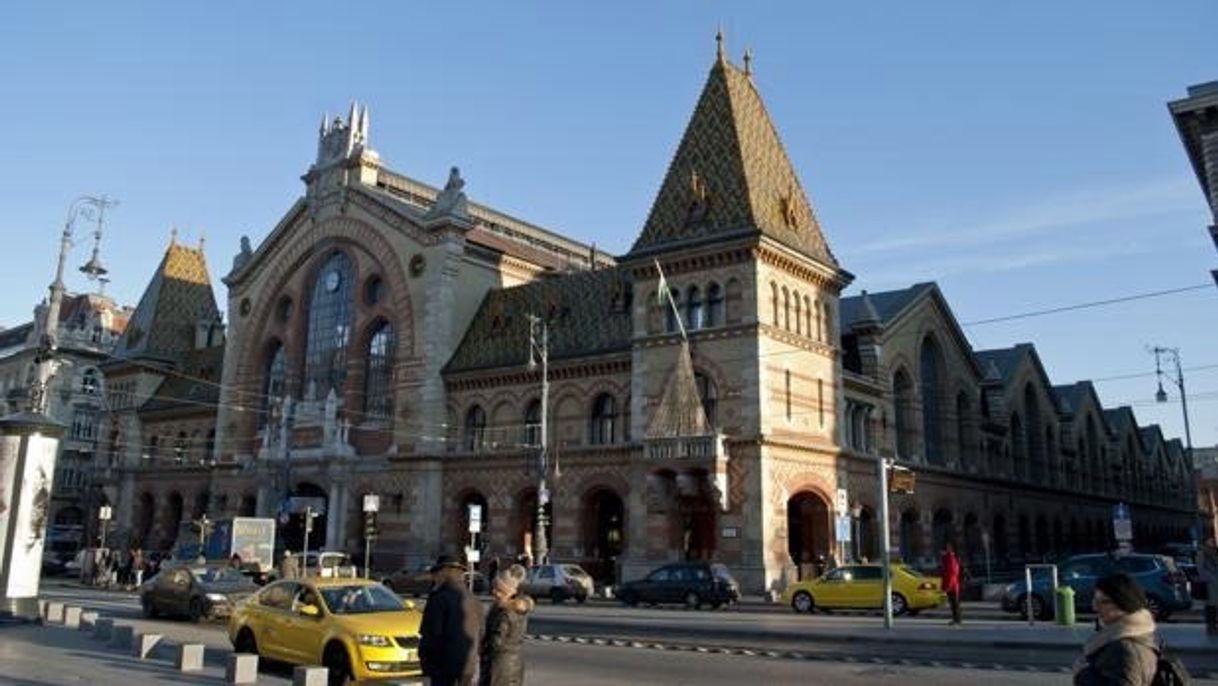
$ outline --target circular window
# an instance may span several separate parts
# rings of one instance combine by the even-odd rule
[[[366,305],[372,306],[378,304],[383,298],[385,289],[383,281],[378,275],[373,275],[367,279],[364,288],[364,301]]]
[[[411,275],[416,277],[421,275],[425,268],[425,257],[421,254],[415,254],[410,261],[410,271]]]
[[[284,295],[278,301],[276,309],[276,317],[281,322],[286,322],[291,316],[293,309],[293,302],[290,296]]]
[[[240,313],[244,316],[249,314],[252,308],[252,304],[249,298],[245,298],[241,301],[240,308]]]

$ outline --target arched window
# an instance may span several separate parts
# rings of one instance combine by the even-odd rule
[[[833,314],[831,305],[827,302],[823,303],[824,335],[824,341],[830,344],[834,344],[834,333],[835,329],[833,319]]]
[[[696,286],[692,286],[687,290],[686,307],[686,319],[690,330],[695,330],[703,328],[704,324],[703,315],[703,306],[700,289]]]
[[[911,420],[913,409],[914,397],[912,383],[904,369],[900,369],[894,374],[893,385],[897,459],[911,460],[915,457],[913,441],[913,424]]]
[[[679,328],[677,318],[677,310],[679,306],[679,291],[675,288],[670,288],[669,295],[671,302],[663,303],[665,314],[665,330],[668,332],[676,332]]]
[[[305,364],[305,378],[304,391],[306,400],[322,400],[333,389],[341,399],[346,372],[347,349],[352,321],[352,267],[349,259],[343,252],[333,252],[325,261],[317,275],[310,303]]]
[[[783,317],[782,326],[784,329],[789,331],[791,327],[790,316],[791,312],[790,299],[790,291],[784,286],[782,289],[782,295]]]
[[[156,461],[159,457],[159,437],[154,435],[149,438],[148,444],[148,448],[145,454],[145,458],[151,461]]]
[[[185,432],[179,432],[174,447],[174,458],[176,463],[180,464],[184,462],[187,454],[187,436]]]
[[[1025,385],[1024,392],[1025,430],[1026,434],[1025,439],[1029,469],[1024,475],[1037,483],[1043,483],[1045,476],[1045,457],[1038,397],[1031,383]]]
[[[209,460],[214,460],[214,455],[215,441],[216,433],[214,429],[208,431],[206,438],[204,459]]]
[[[771,296],[772,318],[772,322],[775,327],[778,327],[780,323],[779,314],[779,293],[777,284],[771,281]]]
[[[824,341],[823,319],[820,315],[820,302],[818,300],[814,302],[814,313],[810,313],[809,316],[815,316],[816,334],[816,341]]]
[[[615,399],[610,395],[606,393],[598,396],[594,402],[592,412],[590,430],[590,443],[594,445],[610,444],[614,442],[615,436],[615,427],[617,416]]]
[[[470,452],[482,449],[485,445],[486,419],[485,411],[478,405],[474,405],[467,411],[465,419],[465,448]]]
[[[957,464],[961,468],[970,461],[972,449],[970,435],[971,406],[967,394],[963,390],[956,396],[956,446]]]
[[[272,404],[282,399],[285,391],[286,375],[286,357],[284,349],[281,343],[275,342],[267,362],[264,378],[262,404],[262,411],[260,415],[260,425],[265,426],[268,421]]]
[[[812,301],[808,296],[804,296],[803,300],[804,308],[805,325],[804,327],[805,335],[809,337],[813,337],[814,327],[813,321],[815,317],[812,308]]]
[[[81,384],[81,392],[86,395],[97,395],[100,390],[100,381],[98,373],[95,369],[87,369],[83,374]]]
[[[394,396],[393,389],[394,335],[392,325],[388,322],[381,322],[374,330],[369,339],[366,358],[364,409],[367,418],[386,419],[393,415]]]
[[[1012,413],[1009,421],[1011,444],[1011,459],[1013,463],[1013,476],[1017,479],[1025,479],[1027,474],[1027,442],[1023,423],[1018,413]]]
[[[706,375],[700,372],[695,372],[695,385],[702,403],[703,409],[709,426],[713,428],[717,426],[717,407],[718,397],[717,388],[713,380]]]
[[[723,292],[719,284],[712,282],[707,288],[707,304],[704,325],[708,327],[721,326],[725,321]]]
[[[802,319],[802,300],[798,291],[794,291],[793,294],[794,308],[795,330],[796,334],[802,334],[803,330]]]
[[[539,446],[541,443],[541,404],[539,400],[534,399],[527,406],[524,419],[524,444],[527,446]]]
[[[942,440],[942,412],[941,405],[943,365],[938,345],[932,337],[927,336],[923,341],[920,357],[920,368],[922,419],[925,448],[925,456],[928,463],[938,465],[946,464]]]
[[[785,411],[786,419],[789,423],[792,419],[792,393],[791,374],[790,370],[785,370],[784,374],[785,398]]]

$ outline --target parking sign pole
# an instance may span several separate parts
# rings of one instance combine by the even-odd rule
[[[888,495],[888,460],[877,456],[879,491],[878,495],[880,530],[880,551],[883,586],[883,605],[884,629],[891,630],[893,626],[892,585],[890,570],[890,541]]]

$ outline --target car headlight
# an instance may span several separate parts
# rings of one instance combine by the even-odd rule
[[[378,647],[391,647],[393,644],[390,638],[386,636],[371,634],[359,634],[357,638],[360,645]]]
[[[226,603],[229,599],[223,594],[214,593],[206,594],[206,599],[211,602],[216,603]]]

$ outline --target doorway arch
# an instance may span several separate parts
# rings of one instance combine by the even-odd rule
[[[309,550],[319,550],[325,547],[328,518],[328,494],[321,486],[310,482],[301,482],[291,494],[289,519],[283,526],[283,545],[286,550],[297,552],[303,551],[305,544],[305,517],[307,508],[312,507],[314,513],[321,513],[314,517],[308,540]]]
[[[625,519],[624,504],[620,496],[614,491],[608,488],[599,488],[586,495],[583,520],[584,567],[594,579],[604,584],[612,584],[617,582],[616,564],[624,548],[625,536]]]
[[[814,574],[828,556],[830,551],[830,519],[828,502],[823,496],[812,491],[802,491],[789,498],[787,506],[788,541],[788,552],[793,562],[797,565],[801,579]]]

